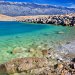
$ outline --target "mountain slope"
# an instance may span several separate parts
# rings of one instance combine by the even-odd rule
[[[3,14],[11,16],[18,16],[31,15],[47,15],[60,14],[64,14],[69,13],[67,14],[71,13],[74,13],[75,11],[75,9],[73,8],[59,7],[50,5],[38,4],[32,3],[18,2],[2,2],[1,0],[0,5],[0,14]]]

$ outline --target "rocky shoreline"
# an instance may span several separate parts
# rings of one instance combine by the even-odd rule
[[[75,75],[75,53],[74,55],[70,53],[67,51],[66,50],[66,49],[59,51],[60,50],[55,50],[52,48],[47,48],[47,44],[43,46],[45,47],[43,48],[40,46],[38,46],[31,48],[25,52],[29,52],[32,56],[32,57],[21,58],[17,58],[9,61],[5,63],[0,65],[0,75]],[[11,54],[14,53],[14,54],[18,53],[23,52],[21,48],[18,48],[14,49],[11,53]],[[71,44],[72,46],[72,43],[68,43]]]
[[[0,75],[75,75],[75,58],[70,62],[63,62],[65,61],[58,62],[55,64],[53,65],[49,64],[53,61],[50,61],[45,58],[18,58],[20,59],[15,59],[7,63],[0,65]]]
[[[40,46],[37,46],[39,45],[32,47],[31,45],[31,47],[27,49],[19,47],[15,48],[14,49],[13,51],[9,52],[10,54],[25,53],[23,52],[28,53],[32,56],[31,57],[21,58],[16,58],[7,62],[3,64],[0,64],[0,75],[75,75],[75,50],[74,52],[75,48],[75,42],[69,43],[71,42],[67,42],[67,44],[62,46],[61,44],[60,49],[60,51],[57,47],[57,49],[47,47],[47,44],[44,44],[44,47]],[[68,14],[70,15],[59,15],[61,16],[57,15],[51,16],[52,15],[41,16],[37,15],[39,16],[32,16],[14,17],[13,19],[15,18],[16,21],[23,22],[34,23],[49,24],[61,25],[66,26],[75,26],[75,16],[72,14]],[[59,32],[56,34],[62,34],[65,32]]]
[[[71,14],[59,15],[42,15],[28,16],[18,16],[12,17],[0,14],[0,21],[16,21],[20,22],[33,23],[47,24],[61,25],[64,26],[75,26],[75,14]]]
[[[25,17],[27,16],[23,17],[16,17],[16,21],[22,22],[35,23],[48,24],[52,24],[66,26],[75,26],[75,15],[73,14],[69,14],[65,15],[43,15],[31,16]]]

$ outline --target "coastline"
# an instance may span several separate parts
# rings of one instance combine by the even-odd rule
[[[0,0],[0,75],[75,75],[75,1],[73,0],[8,0]]]
[[[33,55],[33,57],[31,56],[27,58],[17,58],[13,60],[11,60],[3,64],[0,64],[0,74],[2,71],[3,75],[4,75],[4,71],[7,75],[9,74],[10,75],[18,74],[20,75],[22,74],[27,75],[27,73],[34,75],[40,74],[43,75],[53,75],[51,74],[56,75],[58,75],[58,73],[62,75],[63,74],[62,71],[66,70],[64,71],[68,71],[66,72],[70,74],[73,72],[74,74],[74,70],[75,69],[74,65],[75,65],[75,60],[74,62],[70,61],[75,58],[75,54],[71,55],[73,54],[67,53],[69,52],[64,50],[71,50],[69,51],[70,53],[72,49],[74,52],[75,48],[75,41],[72,42],[71,40],[70,42],[68,42],[65,44],[60,46],[59,48],[62,48],[63,51],[58,50],[58,51],[53,50],[53,48],[42,48],[44,49],[40,51],[38,51],[38,49],[40,50],[41,48],[41,46],[37,46],[36,48],[34,47],[33,49],[33,47],[28,49],[28,51],[26,51],[27,52]],[[18,47],[13,49],[15,50],[9,53],[13,54],[20,53],[25,52],[25,51],[22,51],[26,48],[24,48]],[[60,31],[62,32],[58,32],[58,34],[64,34],[64,32]],[[68,65],[73,65],[74,68],[71,67]],[[46,47],[47,45],[48,44],[43,45]],[[36,57],[38,56],[41,58]],[[61,72],[59,71],[60,69],[61,71]],[[23,21],[22,23],[24,23]],[[65,65],[67,66],[64,66]],[[58,67],[55,67],[56,66]],[[68,68],[69,67],[71,68]],[[70,71],[72,72],[69,72]],[[47,74],[48,73],[50,74]]]
[[[32,23],[45,24],[52,24],[66,26],[75,26],[75,14],[71,14],[59,15],[41,15],[27,16],[15,16],[13,17],[0,14],[0,21],[14,21],[23,22]]]

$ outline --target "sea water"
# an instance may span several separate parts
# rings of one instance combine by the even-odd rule
[[[34,44],[41,45],[41,43],[46,44],[50,45],[48,46],[52,46],[54,47],[60,43],[61,42],[63,44],[67,42],[69,42],[75,40],[75,27],[71,27],[65,26],[67,27],[63,26],[59,26],[48,24],[50,25],[46,24],[31,24],[27,23],[15,22],[0,22],[0,63],[7,62],[9,60],[13,59],[13,58],[28,57],[29,55],[25,53],[11,54],[11,53],[14,49],[15,48],[19,47],[24,48],[30,47],[30,45]]]

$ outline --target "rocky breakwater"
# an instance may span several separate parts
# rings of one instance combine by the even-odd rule
[[[67,14],[67,15],[40,15],[40,16],[38,15],[37,16],[28,16],[27,17],[25,16],[25,17],[24,16],[23,17],[20,17],[20,18],[18,17],[16,18],[17,21],[21,21],[21,22],[28,22],[28,23],[55,24],[55,25],[63,25],[63,26],[75,26],[75,15],[74,14]],[[19,18],[19,19],[18,18]]]

